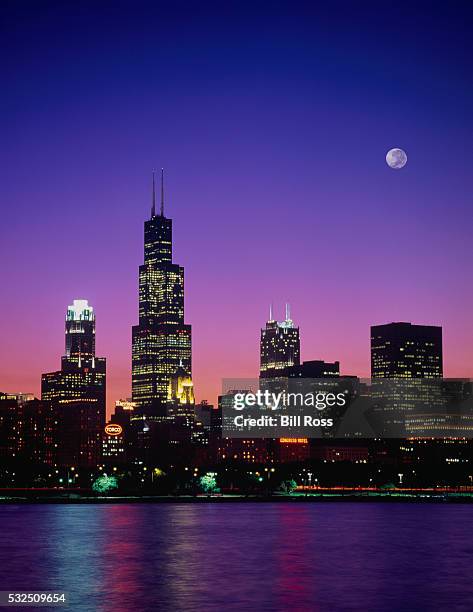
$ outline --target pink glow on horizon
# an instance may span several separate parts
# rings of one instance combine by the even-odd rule
[[[39,3],[5,3],[3,87],[9,98],[0,114],[3,159],[0,165],[2,195],[0,357],[0,391],[40,393],[41,373],[58,369],[64,349],[64,315],[73,298],[88,298],[97,315],[97,355],[107,357],[108,411],[117,399],[131,395],[131,327],[138,322],[138,268],[143,260],[143,223],[151,208],[151,172],[164,166],[166,174],[166,214],[173,219],[174,261],[185,268],[185,319],[193,328],[193,375],[197,398],[215,402],[223,377],[255,377],[258,373],[260,331],[272,301],[280,319],[286,300],[301,331],[302,359],[340,360],[342,373],[366,376],[370,374],[370,325],[398,321],[442,325],[444,333],[444,374],[451,377],[473,377],[473,294],[471,255],[473,172],[473,88],[470,20],[464,8],[443,3],[429,9],[428,20],[421,6],[405,12],[386,2],[375,11],[359,2],[340,11],[329,3],[303,3],[296,12],[290,3],[270,12],[264,4],[196,5],[185,14],[173,3],[147,3],[145,8],[125,1],[110,11],[107,4],[58,3],[49,11]],[[409,162],[401,171],[386,166],[386,151],[398,146],[406,150]]]

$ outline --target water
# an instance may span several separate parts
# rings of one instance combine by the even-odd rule
[[[210,610],[372,611],[473,610],[473,508],[469,505],[334,502],[330,503],[212,503],[180,504],[42,505],[0,506],[0,590],[63,590],[69,592],[73,610],[110,611],[170,610],[174,612]]]

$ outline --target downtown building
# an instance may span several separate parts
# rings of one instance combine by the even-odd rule
[[[295,326],[290,317],[289,305],[286,304],[285,320],[280,322],[274,319],[272,306],[270,308],[269,319],[266,323],[265,328],[261,329],[260,344],[260,378],[271,379],[275,379],[288,376],[289,368],[300,365],[300,343],[299,328]]]
[[[371,327],[371,362],[374,393],[385,397],[391,395],[391,401],[386,405],[402,411],[401,420],[407,436],[430,438],[471,438],[473,427],[473,385],[470,379],[443,379],[443,363],[442,328],[437,326],[415,325],[408,323],[393,323]]]
[[[132,399],[138,413],[157,418],[165,417],[170,381],[179,368],[183,368],[190,377],[192,373],[191,346],[191,326],[184,323],[184,269],[172,261],[172,220],[164,216],[164,198],[163,175],[161,172],[161,198],[160,213],[156,212],[155,184],[153,174],[153,186],[151,216],[144,224],[144,262],[139,269],[139,324],[132,327]]]
[[[438,326],[416,325],[406,322],[395,322],[387,324],[371,326],[371,378],[443,378],[442,328]]]
[[[263,387],[277,390],[281,384],[285,389],[289,383],[291,387],[296,386],[299,378],[302,382],[307,379],[325,379],[338,378],[340,374],[340,361],[330,362],[320,360],[300,361],[300,336],[299,329],[290,318],[289,305],[286,305],[285,320],[280,322],[273,319],[272,307],[270,310],[270,317],[265,327],[261,329],[260,348],[260,380]]]
[[[425,425],[433,419],[435,423],[444,420],[443,414],[446,408],[446,395],[442,379],[443,371],[442,328],[437,326],[415,325],[408,322],[395,322],[387,324],[371,326],[371,393],[373,404],[372,418],[377,430],[386,438],[400,438],[415,435],[426,435]]]
[[[115,466],[126,463],[133,458],[133,450],[135,443],[133,436],[134,432],[131,423],[134,413],[135,407],[131,399],[120,399],[115,402],[115,410],[110,419],[105,426],[103,440],[103,462],[105,466],[110,465]]]
[[[106,359],[95,356],[95,315],[93,307],[88,304],[87,300],[74,300],[67,310],[65,324],[65,355],[61,358],[61,370],[42,375],[41,392],[42,402],[51,406],[55,414],[54,445],[55,463],[60,466],[94,467],[102,461],[102,435],[105,424],[106,400]]]
[[[0,392],[0,486],[29,486],[40,483],[47,484],[52,476],[50,466],[54,465],[55,455],[55,440],[54,433],[56,421],[55,415],[49,403],[40,401],[32,394]]]
[[[286,304],[284,321],[278,321],[274,319],[272,306],[270,310],[270,315],[265,327],[261,330],[260,349],[260,389],[275,392],[300,393],[317,392],[325,388],[329,393],[340,384],[340,361],[328,362],[321,360],[300,361],[300,331],[291,318],[288,304]],[[312,449],[321,445],[323,441],[304,438],[286,437],[267,441],[268,455],[274,462],[281,463],[303,461],[309,458]],[[353,380],[344,382],[351,388],[354,384]],[[336,417],[334,408],[330,416]]]
[[[296,393],[302,391],[306,392],[319,389],[321,385],[321,379],[328,379],[327,385],[331,386],[330,380],[338,379],[340,374],[340,365],[338,361],[332,363],[319,360],[300,362],[300,332],[291,319],[289,305],[286,304],[284,321],[274,320],[272,307],[270,308],[269,319],[261,330],[260,347],[260,383],[261,389],[277,393],[283,391]],[[308,460],[312,444],[307,438],[298,438],[286,437],[277,439],[267,440],[264,449],[267,454],[267,462],[287,463]],[[260,461],[262,441],[258,441],[255,452],[255,441],[246,441],[248,446],[245,453],[255,461]]]
[[[276,393],[289,390],[288,382],[290,374],[295,368],[300,368],[300,340],[299,327],[295,326],[290,316],[289,304],[286,304],[284,321],[278,321],[274,318],[272,304],[269,311],[269,318],[264,328],[261,329],[260,342],[260,390]],[[280,446],[283,447],[279,439],[268,438],[266,439],[232,440],[237,452],[235,456],[239,454],[242,460],[269,464],[274,462]],[[307,440],[302,444],[297,444],[290,449],[307,448]]]

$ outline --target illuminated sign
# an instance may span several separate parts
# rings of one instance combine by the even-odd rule
[[[117,436],[121,434],[123,430],[121,426],[122,425],[110,423],[105,426],[105,433],[110,436]]]
[[[280,438],[280,443],[284,443],[286,444],[290,443],[295,444],[297,443],[302,444],[307,444],[309,439],[305,438]]]

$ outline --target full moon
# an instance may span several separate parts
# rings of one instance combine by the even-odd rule
[[[407,156],[404,150],[398,148],[390,149],[386,155],[386,162],[391,168],[396,169],[401,169],[406,165],[407,161]]]

